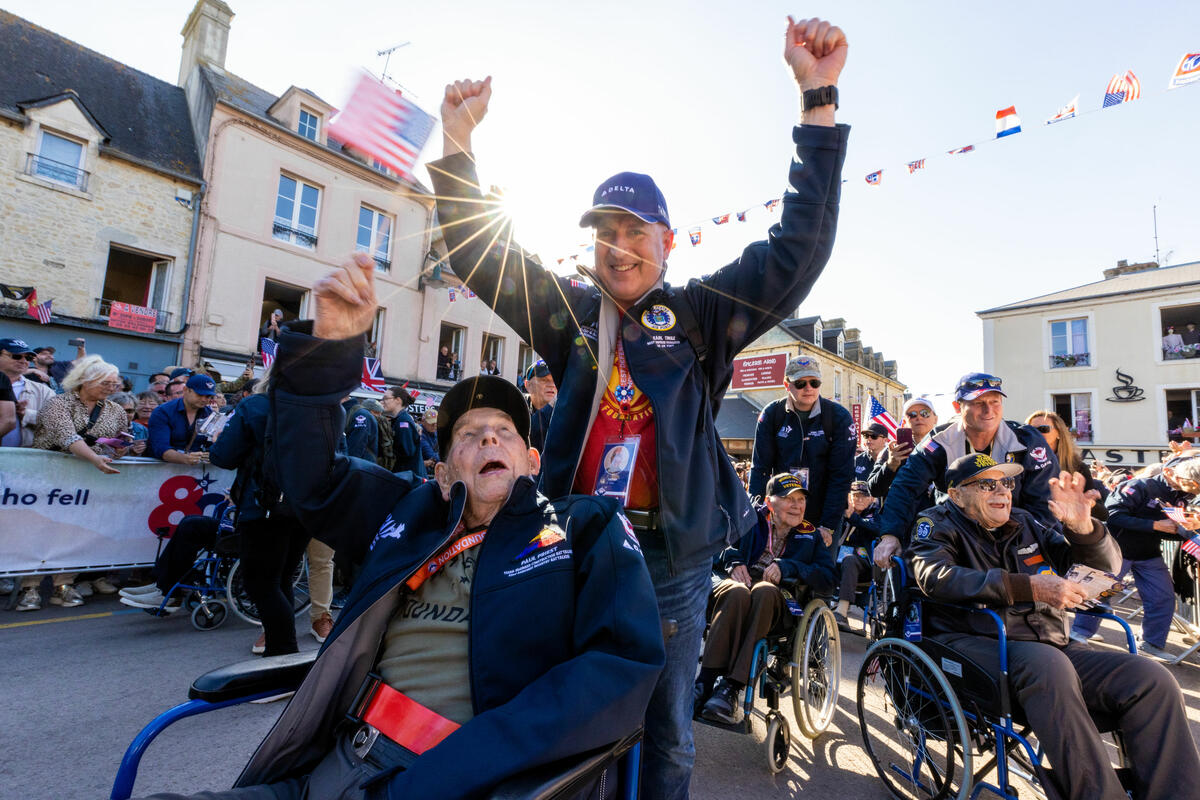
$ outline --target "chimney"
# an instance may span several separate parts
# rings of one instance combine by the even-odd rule
[[[1105,269],[1103,272],[1105,280],[1123,275],[1159,268],[1159,263],[1152,261],[1130,264],[1126,259],[1118,260],[1116,268]]]
[[[847,342],[860,340],[860,330],[856,328],[844,328],[843,333]]]
[[[198,0],[181,31],[184,39],[177,86],[185,86],[195,67],[202,64],[223,72],[227,48],[230,22],[235,13],[221,0]]]

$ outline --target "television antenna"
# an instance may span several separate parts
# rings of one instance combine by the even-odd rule
[[[391,55],[396,51],[410,45],[411,41],[406,41],[401,43],[377,52],[377,56],[385,57],[385,62],[382,73],[382,80],[391,82],[406,92],[410,91],[388,75],[388,67]]]

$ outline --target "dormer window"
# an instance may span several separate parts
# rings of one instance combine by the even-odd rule
[[[813,344],[821,347],[823,340],[823,326],[818,322],[814,324]]]
[[[86,174],[82,169],[84,147],[83,143],[41,130],[38,152],[31,160],[29,173],[46,179],[65,184],[86,192]]]
[[[318,141],[320,117],[301,107],[299,114],[298,132],[304,137],[313,141]]]

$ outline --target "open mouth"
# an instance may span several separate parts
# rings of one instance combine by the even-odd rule
[[[609,265],[609,268],[615,272],[621,273],[633,270],[637,265],[636,261],[635,263],[613,265]]]
[[[500,473],[506,471],[508,467],[502,462],[497,460],[493,460],[485,463],[478,473],[481,475],[490,475]]]

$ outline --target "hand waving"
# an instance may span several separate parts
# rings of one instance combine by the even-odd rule
[[[798,21],[789,16],[785,42],[784,56],[801,90],[815,89],[827,85],[835,85],[845,64],[848,48],[847,40],[841,29],[817,18]]]
[[[1099,498],[1099,493],[1094,490],[1085,491],[1086,480],[1082,474],[1063,471],[1059,477],[1049,479],[1051,496],[1048,504],[1051,511],[1058,520],[1075,533],[1086,534],[1092,532],[1091,508]]]
[[[338,269],[318,281],[312,289],[316,302],[316,316],[314,326],[314,337],[327,339],[345,339],[362,333],[369,329],[373,321],[377,306],[374,282],[375,262],[369,255],[360,252],[355,254]]]
[[[460,80],[446,86],[440,112],[447,156],[452,152],[467,152],[470,148],[470,138],[473,131],[486,115],[491,96],[491,75],[481,81]]]

